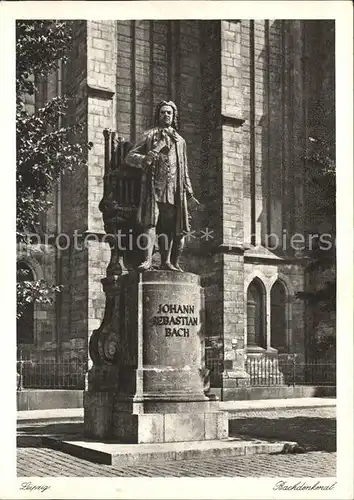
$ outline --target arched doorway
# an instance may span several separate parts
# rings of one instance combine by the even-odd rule
[[[34,344],[34,303],[30,302],[26,307],[21,317],[17,319],[17,345],[28,344]],[[34,276],[33,272],[28,265],[24,262],[19,262],[17,265],[17,281],[34,281]]]
[[[261,283],[258,279],[254,279],[250,284],[247,290],[247,346],[251,347],[256,346],[264,348],[266,343],[265,326],[265,295],[263,287]]]
[[[284,353],[288,351],[288,337],[286,315],[287,296],[285,287],[281,281],[277,280],[274,284],[271,290],[271,346],[278,350],[279,353]]]

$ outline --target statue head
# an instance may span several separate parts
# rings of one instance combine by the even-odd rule
[[[155,112],[155,126],[161,126],[163,127],[172,126],[177,132],[178,128],[178,112],[177,107],[173,101],[161,101],[157,106]]]

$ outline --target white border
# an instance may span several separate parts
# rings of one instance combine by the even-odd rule
[[[353,15],[351,1],[314,1],[288,2],[280,1],[240,2],[218,1],[93,2],[1,2],[0,9],[2,122],[1,135],[1,207],[3,235],[1,243],[2,271],[1,276],[2,292],[2,360],[0,364],[2,389],[0,473],[0,498],[37,498],[39,493],[19,492],[15,461],[15,335],[15,204],[15,92],[14,77],[15,47],[14,22],[16,18],[103,19],[250,19],[336,19],[337,158],[338,242],[338,318],[337,322],[338,356],[338,455],[337,487],[333,492],[282,492],[272,491],[276,479],[239,478],[165,479],[42,478],[39,483],[51,485],[51,489],[41,494],[42,498],[239,498],[328,498],[345,499],[353,498],[353,350],[353,265],[352,260],[353,238],[353,124],[352,116],[353,104],[353,34],[352,29]]]

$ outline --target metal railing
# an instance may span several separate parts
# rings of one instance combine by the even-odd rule
[[[222,357],[221,357],[219,352],[212,349],[205,349],[205,366],[209,371],[210,387],[221,387],[222,383],[222,374],[224,370],[224,362]]]
[[[17,361],[17,390],[27,389],[74,389],[83,390],[85,387],[85,376],[87,369],[87,363],[78,360],[64,361],[38,361],[22,359]]]
[[[246,370],[250,376],[250,385],[253,386],[296,385],[327,386],[336,386],[336,364],[328,362],[303,362],[299,361],[294,358],[286,361],[282,360],[265,358],[260,360],[247,358],[245,366]]]
[[[263,358],[257,359],[247,358],[245,364],[245,369],[250,377],[249,382],[251,386],[261,386],[280,385],[284,385],[285,381],[283,372],[279,368],[279,364],[277,359]]]
[[[336,386],[336,364],[328,362],[300,362],[296,358],[284,360],[264,357],[265,358],[247,358],[245,362],[245,369],[250,376],[249,381],[250,386],[301,385],[326,386]],[[55,361],[38,361],[19,358],[17,365],[17,389],[74,389],[83,390],[85,386],[85,377],[87,369],[87,363],[79,360]],[[219,353],[207,348],[205,356],[205,363],[210,372],[210,387],[222,387],[222,375],[224,371],[224,362]]]
[[[324,386],[336,386],[336,363],[319,361],[305,362],[298,360],[295,355],[290,355],[285,359],[274,357],[248,357],[245,361],[245,369],[249,376],[249,386],[303,385]],[[206,349],[205,358],[205,365],[210,371],[210,383],[211,387],[222,387],[222,377],[224,370],[224,362],[217,350],[211,349]]]

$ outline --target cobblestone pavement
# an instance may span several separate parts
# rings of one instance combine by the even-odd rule
[[[238,417],[230,421],[230,435],[242,434],[256,437],[284,439],[298,442],[307,451],[319,451],[336,452],[336,408],[332,407],[330,408],[320,408],[286,409],[271,411],[239,412],[232,417]]]
[[[41,448],[23,448],[18,450],[17,476],[22,477],[28,476],[37,477],[54,477],[58,476],[79,477],[97,476],[104,477],[211,477],[334,477],[336,472],[336,453],[312,452],[304,454],[287,455],[279,454],[213,458],[202,460],[187,460],[158,463],[150,463],[123,467],[97,464],[70,456],[62,452]]]
[[[20,440],[17,452],[17,473],[19,477],[31,476],[42,477],[53,477],[57,476],[78,477],[96,476],[101,477],[135,477],[139,476],[150,477],[297,477],[334,477],[336,472],[335,433],[335,408],[299,409],[237,413],[237,420],[230,421],[230,435],[237,433],[242,427],[242,434],[248,434],[253,437],[265,437],[298,441],[307,452],[300,454],[267,454],[231,457],[213,457],[202,460],[188,460],[157,463],[149,463],[123,467],[98,464],[74,457],[62,452],[40,447],[38,438],[29,435],[27,440]],[[20,425],[20,434],[25,437],[25,427]]]

